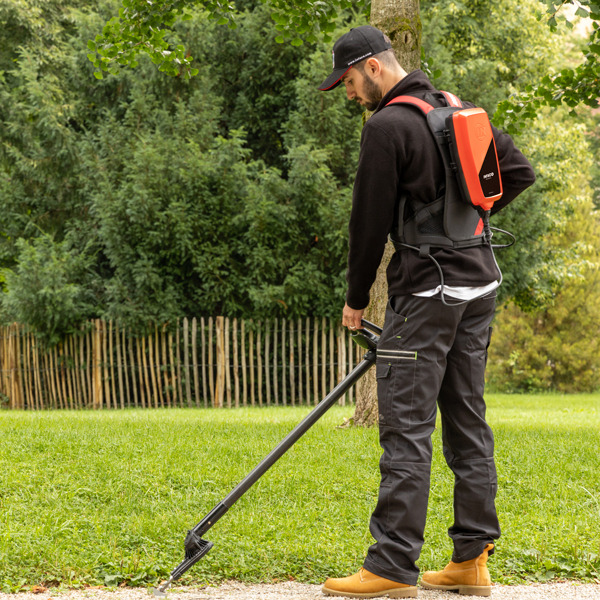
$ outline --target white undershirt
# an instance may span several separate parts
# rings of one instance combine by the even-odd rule
[[[478,287],[469,287],[444,285],[444,296],[449,296],[461,300],[471,300],[487,294],[497,288],[499,285],[499,281],[494,281],[486,286]],[[428,297],[436,295],[441,291],[441,284],[434,289],[412,294],[415,296]]]

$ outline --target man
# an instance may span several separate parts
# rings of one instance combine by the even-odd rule
[[[387,271],[389,301],[378,351],[377,371],[380,437],[383,453],[380,464],[381,482],[378,501],[369,526],[376,543],[370,547],[362,569],[350,577],[327,580],[322,589],[325,594],[352,597],[411,597],[417,595],[418,559],[422,546],[430,481],[431,437],[436,421],[436,400],[442,416],[444,457],[455,475],[453,526],[448,530],[455,546],[452,560],[442,571],[424,573],[420,584],[431,589],[449,589],[472,595],[490,595],[491,584],[486,564],[501,533],[494,503],[498,484],[493,455],[493,433],[485,421],[484,374],[499,274],[489,243],[467,248],[432,248],[423,254],[401,247],[392,258]],[[344,83],[348,97],[374,112],[363,128],[350,225],[346,304],[343,313],[343,324],[351,329],[359,328],[390,230],[399,198],[405,194],[415,206],[423,206],[445,195],[446,177],[441,155],[423,113],[407,104],[385,105],[398,96],[411,96],[432,103],[440,96],[421,70],[406,73],[396,60],[389,39],[377,29],[367,26],[352,29],[334,44],[333,72],[319,88],[326,92]],[[493,128],[503,187],[503,197],[493,205],[492,214],[504,207],[535,181],[534,171],[509,136]],[[443,296],[440,291],[440,273],[428,253],[441,265],[444,279]]]

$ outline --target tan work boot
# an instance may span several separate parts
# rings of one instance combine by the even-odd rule
[[[488,552],[494,548],[494,544],[487,544],[482,554],[471,560],[459,563],[450,562],[442,571],[428,571],[423,574],[420,583],[424,588],[437,590],[456,590],[462,595],[491,596],[491,581],[487,566]]]
[[[342,578],[328,578],[321,589],[324,594],[354,598],[372,598],[386,595],[390,598],[395,598],[416,597],[418,592],[417,587],[389,580],[376,575],[363,568],[362,567],[358,573],[348,577]]]

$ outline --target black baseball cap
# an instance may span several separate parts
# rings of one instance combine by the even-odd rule
[[[392,48],[391,42],[385,34],[373,26],[366,25],[351,29],[348,33],[341,36],[335,43],[332,51],[333,65],[333,72],[321,85],[318,89],[322,91],[327,91],[336,88],[340,83],[341,79],[353,65],[371,56]]]

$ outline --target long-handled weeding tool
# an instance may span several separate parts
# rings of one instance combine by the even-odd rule
[[[226,497],[211,510],[194,528],[188,531],[184,542],[185,558],[171,573],[169,579],[157,588],[152,588],[151,593],[158,597],[166,597],[166,591],[172,582],[176,581],[214,547],[212,542],[202,539],[203,535],[229,510],[238,499],[250,489],[284,453],[298,441],[375,363],[378,342],[381,328],[362,319],[362,329],[351,332],[352,339],[367,351],[362,360],[343,381],[338,384]]]

